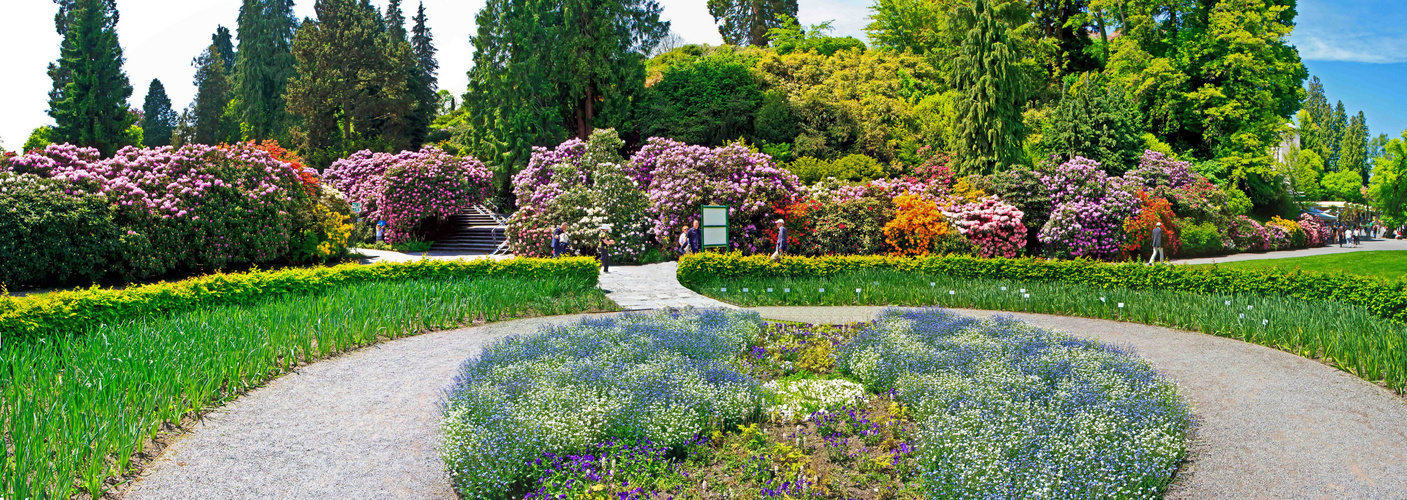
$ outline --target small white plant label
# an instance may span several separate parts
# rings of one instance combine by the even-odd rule
[[[766,289],[767,293],[771,293],[773,292],[773,288],[768,288]]]
[[[1117,307],[1120,308],[1124,308],[1125,304],[1123,303],[1117,303]]]

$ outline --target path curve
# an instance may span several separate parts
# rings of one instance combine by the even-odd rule
[[[388,342],[313,364],[255,390],[206,416],[191,432],[180,437],[134,481],[126,497],[136,499],[203,498],[454,498],[434,447],[438,440],[436,403],[461,362],[493,340],[515,333],[530,333],[544,325],[577,321],[581,315],[513,321],[421,335]],[[1230,339],[1151,326],[1092,319],[1030,314],[1013,314],[1036,325],[1132,347],[1178,383],[1200,421],[1187,464],[1169,492],[1168,498],[1407,498],[1407,404],[1387,391],[1333,368],[1283,352]],[[765,318],[816,322],[846,322],[870,319],[881,307],[835,307],[831,308],[757,308]],[[1007,313],[964,310],[960,313],[976,316]]]

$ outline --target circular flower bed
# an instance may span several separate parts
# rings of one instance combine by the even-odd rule
[[[1164,490],[1184,453],[1192,416],[1174,387],[1141,360],[1117,348],[1035,328],[1011,319],[974,320],[936,309],[887,311],[875,322],[837,327],[765,323],[753,312],[694,310],[595,319],[496,342],[465,363],[444,404],[442,452],[457,491],[465,498],[843,498],[966,498],[970,497],[1157,498]]]

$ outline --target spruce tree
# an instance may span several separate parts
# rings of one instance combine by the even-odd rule
[[[236,57],[231,33],[228,28],[222,26],[217,26],[217,32],[212,35],[212,42],[221,56],[221,60],[224,64],[224,70],[227,75],[233,74]]]
[[[1344,130],[1344,134],[1340,141],[1340,148],[1339,166],[1340,170],[1350,170],[1359,172],[1366,185],[1368,178],[1370,165],[1367,164],[1369,133],[1364,115],[1361,111],[1356,115],[1350,118]]]
[[[1056,155],[1063,161],[1079,156],[1098,161],[1110,175],[1119,175],[1136,165],[1143,150],[1141,120],[1133,103],[1129,101],[1120,87],[1109,84],[1096,73],[1079,78],[1073,89],[1065,92],[1047,123],[1041,139],[1043,147],[1048,153]]]
[[[236,56],[234,80],[234,94],[240,102],[239,112],[244,134],[255,140],[262,140],[283,137],[289,122],[284,97],[286,86],[293,76],[295,60],[291,52],[291,48],[297,23],[293,13],[293,0],[244,0],[239,12],[238,23],[239,45]]]
[[[428,132],[429,126],[439,111],[439,101],[437,79],[438,64],[436,58],[436,49],[433,44],[433,37],[427,23],[427,18],[422,1],[413,20],[414,24],[412,31],[411,44],[415,59],[415,77],[412,81],[412,89],[416,102],[416,109],[411,118],[410,129],[412,144],[422,144]]]
[[[741,46],[749,45],[763,47],[767,46],[770,42],[769,30],[783,26],[780,16],[796,17],[798,9],[798,0],[709,0],[707,4],[710,13],[718,25],[719,32],[726,43]]]
[[[957,170],[963,174],[988,174],[1019,161],[1022,151],[1023,128],[1022,124],[1023,82],[1010,29],[998,10],[1009,5],[1001,0],[974,0],[970,4],[959,9],[960,19],[966,29],[954,68],[954,83],[960,94],[958,106]]]
[[[1330,158],[1332,152],[1330,146],[1333,141],[1330,136],[1331,132],[1328,125],[1332,122],[1333,114],[1333,108],[1327,99],[1322,82],[1318,77],[1312,77],[1308,82],[1307,95],[1303,108],[1311,122],[1306,126],[1302,122],[1300,134],[1302,139],[1302,148],[1314,150],[1322,159]]]
[[[201,144],[216,144],[222,142],[230,142],[234,138],[229,137],[229,128],[225,119],[225,110],[230,100],[231,88],[229,78],[225,71],[224,57],[216,44],[212,44],[198,57],[193,60],[192,65],[198,69],[193,81],[197,89],[193,110],[194,142]]]
[[[152,79],[144,101],[142,126],[144,134],[144,142],[146,147],[156,147],[169,145],[176,125],[177,115],[173,108],[170,100],[165,91],[164,86],[159,79]]]
[[[119,16],[114,0],[61,0],[59,12],[55,17],[56,30],[63,38],[58,62],[49,64],[48,73],[54,85],[49,95],[49,114],[56,122],[51,136],[54,143],[68,143],[95,148],[105,155],[110,155],[126,144],[125,134],[137,119],[127,108],[133,89],[123,69],[123,54],[115,31]]]
[[[1329,140],[1327,144],[1329,155],[1326,159],[1326,172],[1337,172],[1341,170],[1342,140],[1348,127],[1348,118],[1342,101],[1338,101],[1333,114],[1330,118],[1328,134]]]

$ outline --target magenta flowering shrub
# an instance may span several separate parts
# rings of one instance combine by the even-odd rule
[[[1292,246],[1291,234],[1284,228],[1280,226],[1272,224],[1266,224],[1262,226],[1265,233],[1265,239],[1264,250],[1269,251],[1290,249]]]
[[[1297,220],[1297,221],[1306,236],[1307,242],[1307,246],[1312,248],[1322,246],[1329,243],[1332,236],[1332,232],[1328,225],[1319,218],[1309,213],[1302,213]]]
[[[1125,178],[1147,190],[1152,197],[1168,199],[1174,212],[1179,216],[1198,222],[1211,222],[1224,226],[1231,216],[1228,210],[1228,198],[1225,192],[1213,184],[1205,177],[1192,171],[1189,163],[1173,160],[1158,152],[1146,151],[1141,158],[1139,166],[1125,174]]]
[[[433,146],[417,151],[404,151],[396,156],[382,179],[380,196],[375,203],[377,214],[387,222],[385,239],[392,244],[423,239],[425,232],[421,224],[428,220],[443,220],[469,209],[475,204],[480,203],[489,195],[492,174],[480,161],[472,157],[458,158]]]
[[[488,197],[492,175],[482,163],[472,156],[459,158],[431,145],[419,151],[403,151],[397,154],[379,153],[363,150],[335,162],[324,172],[323,179],[343,194],[348,202],[360,202],[363,207],[362,216],[370,221],[387,221],[385,239],[392,244],[421,240],[427,236],[423,224],[428,220],[441,220],[461,212],[482,201]]]
[[[984,257],[1015,257],[1020,249],[1026,245],[1027,227],[1021,222],[1024,214],[1014,206],[1000,201],[995,196],[989,196],[976,203],[961,204],[941,209],[943,214],[957,231],[977,246],[978,254]]]
[[[698,218],[703,205],[729,205],[730,239],[733,248],[754,253],[766,248],[770,242],[763,241],[763,232],[774,220],[773,207],[788,205],[802,199],[804,189],[795,175],[775,165],[769,155],[751,151],[739,143],[716,148],[688,145],[674,140],[656,137],[651,139],[631,160],[638,183],[642,172],[648,171],[648,195],[655,218],[652,233],[661,245],[670,248],[682,231]]]
[[[1125,220],[1138,214],[1140,203],[1135,193],[1137,185],[1121,177],[1108,177],[1097,162],[1079,156],[1055,168],[1054,174],[1043,176],[1042,181],[1051,195],[1052,207],[1050,216],[1038,237],[1048,253],[1062,257],[1105,259],[1119,255],[1126,236],[1123,228]]]
[[[527,166],[513,177],[514,192],[519,209],[530,207],[539,211],[567,190],[570,185],[587,182],[586,176],[589,175],[589,169],[583,169],[581,160],[586,155],[587,143],[579,139],[572,138],[552,149],[534,147]],[[553,175],[553,169],[562,165],[569,165],[577,168],[577,173],[567,178]]]
[[[1237,251],[1242,252],[1258,252],[1268,250],[1270,242],[1266,227],[1251,218],[1242,215],[1234,217],[1226,231]]]

